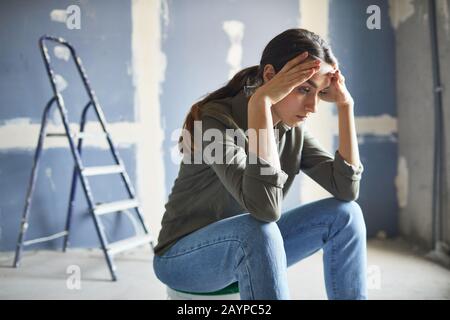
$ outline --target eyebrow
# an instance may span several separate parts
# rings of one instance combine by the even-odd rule
[[[312,86],[317,89],[318,87],[318,86],[315,82],[310,79],[308,79],[307,82],[308,83]]]
[[[318,88],[318,86],[315,82],[310,79],[308,79],[307,82],[309,84],[312,86],[316,89]],[[330,86],[327,87],[321,90],[323,90],[328,89]]]

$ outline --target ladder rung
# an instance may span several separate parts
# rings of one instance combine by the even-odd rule
[[[109,166],[98,166],[88,167],[84,168],[82,172],[84,176],[89,176],[102,175],[109,174],[120,173],[124,171],[124,168],[120,165],[111,165]]]
[[[97,205],[94,209],[94,213],[98,215],[115,212],[119,211],[138,207],[139,204],[137,200],[133,199],[128,199],[126,200],[116,201],[114,202]]]
[[[52,137],[66,137],[67,135],[64,131],[63,133],[55,132],[50,132],[45,134],[47,135],[45,136]]]
[[[107,248],[108,252],[113,255],[126,250],[131,249],[144,244],[151,244],[153,238],[149,235],[140,235],[142,236],[137,236],[130,238],[122,240],[109,244]]]
[[[69,233],[66,231],[61,231],[63,232],[56,233],[56,234],[45,237],[35,239],[26,241],[23,242],[23,245],[26,246],[31,245],[37,243],[44,242],[56,239],[67,235]]]
[[[106,137],[106,133],[104,132],[80,132],[72,134],[72,136],[74,139],[78,139],[95,138],[102,137],[102,138]],[[64,132],[50,132],[45,134],[48,137],[67,137],[67,134]]]

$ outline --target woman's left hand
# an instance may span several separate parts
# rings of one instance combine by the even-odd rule
[[[331,80],[330,86],[327,93],[320,98],[325,101],[335,103],[339,106],[340,105],[353,105],[354,101],[352,97],[345,84],[345,77],[341,73],[338,68],[334,73],[329,73]]]

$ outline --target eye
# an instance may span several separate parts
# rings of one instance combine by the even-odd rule
[[[300,93],[305,94],[309,93],[310,92],[310,88],[308,87],[300,87],[298,90]]]
[[[318,93],[321,95],[326,95],[329,91],[330,90],[326,89],[321,91]]]

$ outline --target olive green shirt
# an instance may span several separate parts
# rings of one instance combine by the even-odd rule
[[[219,141],[202,139],[203,151],[214,141],[223,147],[223,162],[214,161],[206,155],[200,162],[188,161],[181,161],[179,172],[165,206],[166,210],[162,219],[162,228],[159,234],[157,245],[154,250],[156,255],[161,255],[180,238],[198,229],[222,219],[247,212],[259,220],[268,222],[277,221],[280,217],[282,209],[282,201],[290,188],[295,177],[301,170],[337,198],[346,201],[358,199],[360,180],[364,165],[354,166],[345,161],[336,149],[334,156],[325,150],[302,124],[292,127],[280,122],[275,126],[281,169],[277,169],[261,158],[255,156],[258,161],[249,161],[247,132],[248,124],[247,108],[249,99],[242,89],[236,96],[208,102],[202,109],[202,133],[214,127],[224,133],[223,138]],[[235,129],[234,135],[226,134],[226,129]],[[237,141],[245,141],[245,148],[241,144]]]

